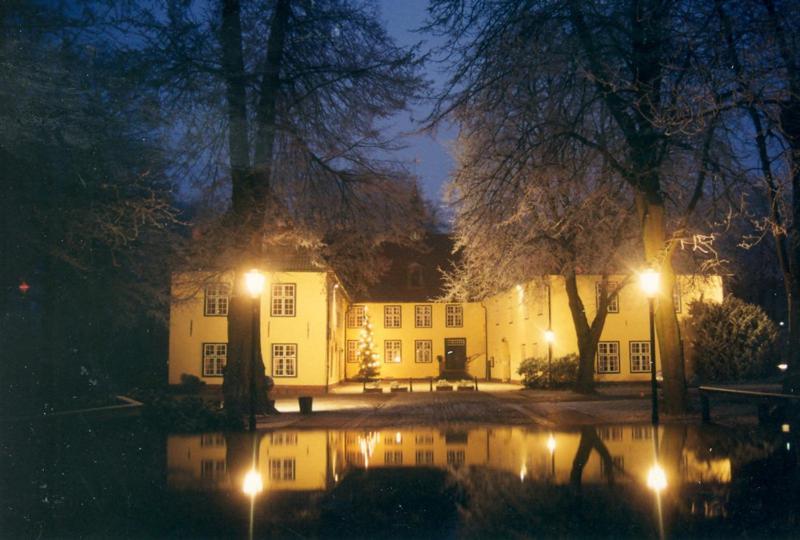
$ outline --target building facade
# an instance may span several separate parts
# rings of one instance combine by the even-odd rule
[[[261,349],[266,373],[275,379],[276,392],[323,392],[342,381],[355,378],[360,368],[356,353],[365,315],[370,317],[375,347],[380,359],[380,377],[387,379],[428,379],[442,376],[510,381],[520,380],[518,370],[524,358],[556,358],[577,352],[577,340],[562,276],[549,276],[517,286],[479,302],[460,303],[436,301],[442,291],[440,270],[449,262],[449,241],[434,237],[434,248],[426,252],[399,247],[391,255],[390,269],[382,281],[359,295],[350,296],[334,273],[306,263],[285,264],[265,273],[267,283],[260,301]],[[234,273],[181,272],[173,275],[169,346],[169,384],[179,384],[183,375],[194,375],[210,385],[221,384],[227,356],[227,314]],[[634,282],[624,287],[610,304],[595,363],[598,381],[632,381],[649,379],[650,353],[647,300]],[[679,276],[673,294],[680,323],[688,317],[688,305],[696,300],[721,302],[724,296],[721,277]],[[595,317],[600,276],[582,275],[578,277],[578,287],[589,321]],[[624,283],[624,276],[612,276],[611,283]],[[544,338],[549,329],[554,339],[550,344]]]

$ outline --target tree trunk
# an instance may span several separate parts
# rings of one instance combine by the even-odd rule
[[[585,312],[585,308],[578,291],[576,274],[570,273],[564,276],[570,311],[578,340],[579,356],[578,372],[575,387],[576,392],[586,394],[594,392],[594,365],[597,348],[607,314],[608,298],[606,277],[602,278],[600,300],[595,317],[590,327]]]
[[[798,228],[800,221],[800,93],[800,71],[794,47],[791,46],[792,40],[786,34],[784,27],[785,22],[772,0],[762,0],[768,15],[769,28],[778,46],[778,51],[788,80],[789,94],[787,100],[780,105],[780,124],[790,149],[790,170],[792,189],[790,211],[791,223],[788,235],[788,248],[789,270],[792,277],[791,284],[787,289],[787,300],[789,331],[789,341],[787,345],[789,372],[784,384],[784,391],[795,393],[800,391],[800,273],[800,232]]]
[[[260,348],[259,329],[253,334],[252,300],[241,290],[243,274],[251,266],[259,267],[263,259],[262,243],[271,177],[279,80],[286,30],[290,13],[288,0],[278,0],[272,20],[260,91],[257,115],[257,134],[254,167],[250,166],[250,156],[241,24],[241,8],[238,0],[222,0],[222,52],[228,110],[230,163],[232,184],[232,216],[233,235],[247,239],[242,246],[243,252],[236,271],[227,320],[228,334],[228,356],[223,385],[226,408],[240,413],[248,409],[252,380],[254,376],[257,400],[256,412],[267,412],[267,396],[264,365]],[[254,353],[256,357],[254,374],[250,361]]]
[[[260,414],[268,412],[268,399],[264,364],[261,350],[260,327],[260,315],[258,325],[253,324],[254,311],[253,306],[254,302],[259,302],[258,312],[260,313],[260,300],[254,300],[244,293],[240,278],[235,284],[229,301],[228,322],[229,331],[228,344],[228,361],[224,372],[223,391],[226,409],[235,414],[243,414],[249,410],[252,377],[255,377],[256,412]],[[235,332],[229,332],[232,327]]]
[[[748,102],[746,109],[755,133],[755,143],[762,175],[765,186],[771,224],[771,231],[775,244],[776,255],[783,280],[786,298],[789,338],[785,351],[791,356],[793,352],[800,351],[800,333],[797,328],[800,323],[800,303],[796,302],[800,277],[793,271],[786,222],[783,214],[780,188],[774,176],[768,150],[767,135],[760,113],[753,102]],[[746,82],[746,76],[740,61],[730,19],[724,8],[722,0],[716,0],[715,5],[720,18],[733,71],[740,85],[740,91],[748,96],[751,91]],[[774,16],[774,6],[768,1],[767,10]],[[798,364],[791,358],[786,358],[790,365]],[[796,223],[797,213],[795,213],[792,222]],[[778,22],[773,21],[773,27]]]
[[[793,98],[789,107],[783,109],[781,113],[782,126],[790,146],[792,191],[791,200],[791,225],[788,236],[789,263],[791,282],[787,292],[787,301],[789,332],[789,341],[787,346],[789,370],[791,384],[785,385],[792,393],[800,392],[800,282],[800,232],[799,228],[800,222],[800,98]]]
[[[222,45],[222,63],[226,89],[228,125],[228,143],[232,189],[232,213],[240,220],[246,213],[253,196],[250,173],[250,165],[246,91],[246,78],[244,65],[239,0],[223,0],[222,9],[222,19],[220,40]]]
[[[672,292],[674,287],[675,277],[671,260],[671,250],[667,249],[665,234],[665,210],[663,200],[660,195],[650,196],[640,192],[637,196],[637,204],[642,224],[645,260],[660,271],[660,288],[656,298],[655,321],[656,334],[658,339],[658,356],[655,363],[660,362],[663,378],[664,411],[670,414],[681,414],[687,410],[687,396],[682,345]]]

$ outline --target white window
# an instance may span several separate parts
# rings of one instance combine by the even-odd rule
[[[218,480],[224,478],[227,472],[226,461],[224,460],[203,459],[201,462],[201,478],[205,480]]]
[[[347,314],[347,326],[351,328],[358,328],[363,326],[365,321],[365,306],[361,305],[355,305],[350,307]]]
[[[450,466],[457,467],[465,463],[465,450],[447,450],[447,464]]]
[[[358,356],[358,341],[354,340],[347,340],[347,362],[352,363],[356,363],[359,361]]]
[[[415,363],[432,363],[432,340],[415,340]]]
[[[618,286],[617,282],[608,281],[607,284],[607,293],[609,294],[609,298],[607,308],[607,313],[619,313],[619,296],[617,292],[614,296],[610,297],[611,292],[616,290]],[[600,283],[596,283],[596,307],[599,308],[600,302]]]
[[[681,313],[681,290],[679,282],[676,280],[673,287],[673,297],[674,309],[676,313]]]
[[[631,372],[633,373],[650,372],[650,367],[651,356],[650,349],[650,342],[646,341],[630,341],[630,354]]]
[[[206,286],[205,291],[205,307],[204,314],[207,316],[227,316],[228,312],[230,291],[230,286],[225,283],[214,283]]]
[[[384,307],[384,328],[401,328],[401,306],[397,305],[388,305]]]
[[[456,304],[446,304],[446,327],[463,327],[463,306]]]
[[[432,306],[428,305],[415,305],[415,327],[420,328],[428,328],[432,327]]]
[[[223,376],[224,369],[227,359],[227,343],[205,343],[203,346],[203,360],[202,364],[204,377],[219,377]]]
[[[386,451],[384,454],[384,465],[402,465],[403,459],[402,451]]]
[[[598,342],[598,373],[619,373],[620,369],[619,354],[619,342]]]
[[[386,340],[384,343],[385,350],[385,354],[384,358],[386,363],[401,363],[401,340]]]
[[[295,284],[284,284],[278,283],[271,286],[271,315],[278,317],[290,317],[295,316],[296,294],[296,288]]]
[[[297,377],[297,344],[272,344],[273,377]]]
[[[270,437],[271,437],[271,446],[278,446],[297,445],[297,433],[288,432],[273,432]]]
[[[416,465],[433,465],[434,461],[434,455],[432,450],[416,450]]]
[[[276,459],[270,459],[270,479],[274,481],[294,481],[296,476],[296,464],[294,458],[280,458]]]

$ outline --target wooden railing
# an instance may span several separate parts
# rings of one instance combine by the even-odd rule
[[[755,402],[758,407],[758,415],[759,423],[764,423],[768,421],[770,417],[770,408],[777,406],[782,406],[800,403],[800,396],[770,392],[766,392],[705,386],[699,387],[701,401],[702,421],[705,423],[711,423],[711,398],[715,397],[732,400]]]

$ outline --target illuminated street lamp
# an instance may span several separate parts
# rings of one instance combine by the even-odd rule
[[[548,345],[548,388],[552,387],[552,356],[553,344],[555,340],[555,334],[552,329],[548,328],[544,334],[545,340]]]
[[[257,392],[256,377],[256,365],[259,345],[258,340],[258,327],[260,311],[260,298],[264,288],[265,282],[265,278],[263,274],[255,268],[245,274],[245,286],[252,299],[252,340],[250,374],[250,394],[249,429],[253,432],[256,428],[256,396]]]
[[[652,406],[652,424],[656,426],[659,422],[657,395],[656,370],[655,365],[656,361],[655,342],[654,307],[655,298],[659,291],[660,283],[660,275],[656,270],[648,269],[640,273],[640,286],[648,299],[649,313],[650,347],[651,394]]]

